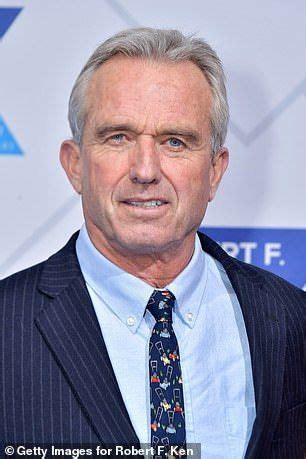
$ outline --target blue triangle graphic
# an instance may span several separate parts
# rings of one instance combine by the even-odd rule
[[[22,155],[23,153],[18,144],[4,122],[3,118],[0,115],[0,155]]]
[[[5,34],[18,15],[22,9],[22,8],[13,7],[13,8],[0,7],[0,39],[2,39]]]

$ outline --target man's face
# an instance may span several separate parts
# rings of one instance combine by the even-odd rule
[[[203,218],[208,202],[212,199],[227,163],[227,151],[223,151],[217,162],[212,162],[210,144],[210,116],[212,100],[210,88],[201,71],[191,62],[172,63],[148,61],[116,56],[100,67],[94,74],[89,86],[87,102],[87,117],[80,154],[73,167],[74,175],[70,178],[76,190],[81,193],[86,224],[93,239],[100,245],[118,250],[124,254],[160,253],[172,247],[190,243]]]

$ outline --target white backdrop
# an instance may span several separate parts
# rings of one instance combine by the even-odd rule
[[[212,235],[232,254],[278,273],[301,287],[306,286],[306,213],[305,209],[306,183],[306,55],[305,51],[306,5],[305,0],[274,0],[253,2],[217,0],[213,2],[200,0],[159,0],[151,1],[129,0],[0,0],[0,203],[1,207],[0,278],[44,259],[63,245],[73,231],[80,227],[82,216],[79,202],[59,165],[58,154],[61,141],[70,135],[66,117],[68,98],[74,81],[86,60],[99,43],[120,29],[139,25],[180,29],[186,33],[195,32],[206,39],[216,50],[223,61],[227,77],[231,119],[227,143],[231,153],[231,164],[217,197],[209,207],[202,229]]]

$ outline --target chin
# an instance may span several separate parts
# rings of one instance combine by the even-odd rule
[[[126,240],[124,245],[129,251],[137,253],[156,252],[161,250],[164,248],[164,244],[159,241],[153,240],[141,240],[137,239],[139,240],[133,240],[127,241]]]
[[[162,237],[158,236],[154,237],[148,234],[144,237],[133,234],[133,237],[127,238],[117,238],[120,244],[124,249],[136,254],[140,254],[159,253],[168,249],[175,244],[175,241],[167,235],[167,237]]]

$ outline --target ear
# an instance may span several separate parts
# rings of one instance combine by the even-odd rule
[[[62,144],[60,150],[60,158],[61,164],[70,182],[77,193],[81,195],[82,189],[82,181],[81,154],[79,146],[75,142],[71,140],[65,140]]]
[[[212,160],[211,168],[210,173],[210,188],[209,201],[212,201],[214,198],[220,182],[227,168],[229,161],[229,150],[223,146]]]

